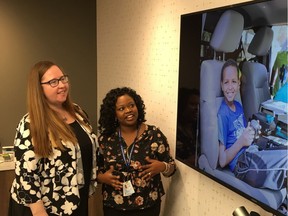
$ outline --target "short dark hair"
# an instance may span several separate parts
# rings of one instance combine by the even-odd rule
[[[110,135],[115,132],[118,125],[116,121],[115,122],[116,114],[116,104],[117,100],[120,96],[127,95],[128,95],[133,98],[134,101],[138,110],[138,117],[137,121],[138,125],[146,121],[145,118],[145,105],[140,95],[137,94],[136,91],[128,87],[123,87],[121,88],[115,88],[109,91],[106,95],[102,102],[102,104],[100,108],[100,117],[98,121],[99,125],[98,129],[99,129],[100,134]]]

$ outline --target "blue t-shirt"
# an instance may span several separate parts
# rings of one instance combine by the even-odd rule
[[[223,100],[220,107],[218,111],[218,137],[219,141],[225,145],[226,149],[229,149],[237,140],[240,136],[247,125],[242,106],[239,102],[235,101],[234,102],[236,108],[235,112],[230,109],[226,103],[225,100]],[[237,160],[239,156],[247,147],[243,147],[229,164],[229,167],[231,171],[233,171],[236,165]]]

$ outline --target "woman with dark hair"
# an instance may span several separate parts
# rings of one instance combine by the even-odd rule
[[[103,163],[99,162],[99,170],[97,178],[100,183],[103,183],[103,207],[105,216],[131,216],[157,216],[160,214],[161,198],[164,194],[164,189],[161,180],[161,172],[165,177],[169,177],[175,172],[176,168],[175,162],[170,153],[170,147],[164,134],[155,126],[145,124],[145,105],[140,95],[137,94],[135,90],[127,87],[111,89],[103,100],[100,111],[99,126],[100,133],[99,140],[99,144],[103,154]]]

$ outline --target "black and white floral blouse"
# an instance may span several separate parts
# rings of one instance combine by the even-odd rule
[[[128,171],[125,164],[121,150],[118,133],[117,131],[109,137],[101,136],[98,139],[99,145],[103,154],[104,163],[99,162],[99,171],[103,172],[108,171],[111,165],[113,165],[115,174],[120,176],[122,182],[128,179],[130,179],[134,189],[135,193],[129,196],[123,196],[123,190],[115,190],[112,186],[104,184],[102,188],[103,192],[103,202],[104,206],[122,210],[145,209],[151,207],[160,202],[161,198],[165,193],[162,183],[160,174],[153,176],[150,180],[146,181],[139,177],[141,170],[137,169],[139,165],[147,164],[146,157],[148,157],[169,163],[175,168],[176,168],[174,159],[170,156],[170,149],[165,135],[157,127],[150,125],[146,125],[146,129],[140,136],[135,143],[133,151],[131,155],[131,163]],[[124,154],[127,154],[127,145],[122,137],[121,141],[123,145]],[[131,150],[132,146],[131,144],[128,148],[129,154]]]
[[[83,171],[82,165],[81,152],[78,144],[74,145],[68,142],[61,142],[66,149],[66,151],[62,151],[56,148],[53,148],[53,153],[46,159],[38,157],[34,152],[34,148],[31,142],[31,139],[29,127],[29,116],[27,113],[21,120],[17,128],[14,144],[15,156],[15,178],[12,184],[11,191],[11,197],[19,204],[26,206],[29,204],[42,200],[48,214],[59,215],[71,215],[76,208],[80,201],[79,190],[84,184]],[[83,125],[79,123],[91,140],[93,152],[93,160],[89,194],[92,194],[95,190],[97,184],[96,181],[96,145],[97,139],[95,134],[93,133],[92,128],[89,124]],[[82,119],[82,117],[76,112],[77,117]]]

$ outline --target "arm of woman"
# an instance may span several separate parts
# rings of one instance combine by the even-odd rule
[[[113,187],[117,190],[121,190],[123,186],[123,184],[120,180],[120,176],[113,175],[114,168],[112,165],[109,170],[104,173],[100,172],[99,172],[97,176],[97,179],[99,183],[103,183],[109,185]]]
[[[123,183],[120,180],[120,176],[115,175],[113,174],[114,168],[113,166],[110,166],[109,170],[106,169],[104,163],[104,158],[108,155],[105,155],[106,150],[105,149],[105,143],[106,141],[104,137],[103,136],[99,136],[98,140],[99,146],[99,150],[97,154],[97,164],[98,168],[97,175],[97,181],[104,184],[109,185],[113,187],[117,190],[121,190],[122,188]]]
[[[40,204],[39,201],[41,201],[40,178],[38,174],[40,173],[40,158],[35,155],[34,149],[32,143],[29,127],[29,123],[26,115],[20,122],[17,128],[14,142],[15,160],[16,158],[15,165],[15,179],[12,186],[12,197],[19,203],[23,205],[32,205],[35,203],[37,207]]]
[[[29,206],[31,210],[33,216],[48,216],[48,215],[44,207],[44,205],[42,201],[41,200],[35,203],[30,204]]]
[[[149,163],[140,167],[142,168],[139,168],[144,170],[139,174],[145,178],[153,177],[155,175],[161,173],[166,177],[170,177],[171,176],[175,173],[176,169],[176,164],[170,153],[170,147],[167,140],[166,136],[157,128],[155,132],[154,136],[152,140],[151,147],[152,151],[155,151],[154,155],[158,155],[155,159],[151,159],[147,156],[146,161]]]
[[[166,137],[158,127],[157,132],[157,138],[159,143],[161,143],[158,150],[159,155],[158,153],[159,160],[163,162],[165,166],[165,170],[160,172],[163,174],[163,176],[168,177],[172,176],[175,173],[176,169],[176,165],[175,161],[171,155],[170,151],[170,147]]]

